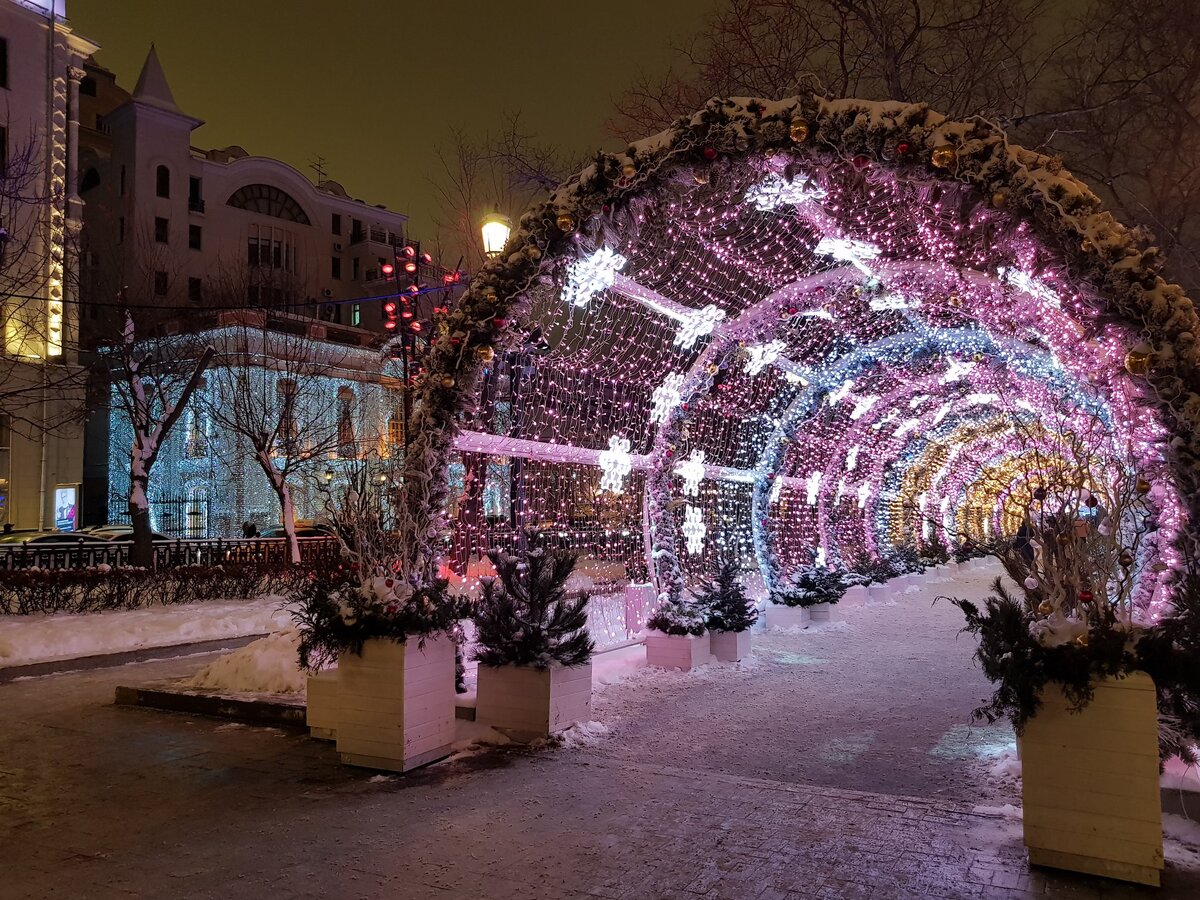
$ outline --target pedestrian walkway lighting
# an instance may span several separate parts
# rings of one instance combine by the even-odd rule
[[[484,216],[481,222],[481,232],[485,256],[493,258],[499,255],[507,241],[511,231],[511,222],[509,218],[498,212],[493,211]]]

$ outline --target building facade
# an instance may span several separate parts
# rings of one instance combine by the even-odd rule
[[[0,197],[0,301],[3,305],[3,340],[0,359],[0,522],[19,531],[73,526],[82,474],[82,440],[78,423],[83,407],[83,372],[79,365],[78,237],[83,215],[77,175],[79,90],[85,60],[99,47],[73,32],[65,18],[65,0],[0,0],[0,151],[3,155]]]
[[[203,122],[178,107],[155,49],[151,47],[134,89],[124,91],[111,72],[89,60],[81,86],[80,190],[85,202],[81,248],[84,343],[103,345],[120,333],[125,309],[133,309],[140,334],[165,327],[188,330],[211,314],[252,309],[294,321],[305,320],[340,346],[373,347],[375,381],[382,379],[378,348],[391,330],[431,328],[434,309],[445,307],[453,287],[445,273],[415,249],[406,257],[406,216],[350,197],[336,181],[315,183],[283,161],[251,155],[239,146],[205,150],[192,145],[192,134]],[[233,520],[279,520],[265,477],[250,465],[228,482],[228,460],[175,454],[165,464],[173,494],[150,499],[165,511],[170,504],[187,508],[187,497],[236,495],[237,501],[201,521],[193,511],[190,528],[178,525],[188,515],[176,513],[174,533],[228,534]],[[128,447],[119,410],[108,407],[109,394],[97,390],[87,428],[82,523],[89,525],[119,520],[125,514],[120,487],[128,481]],[[434,290],[410,291],[413,282],[436,285]],[[409,277],[404,270],[409,261],[417,268]],[[306,517],[314,510],[298,505]]]

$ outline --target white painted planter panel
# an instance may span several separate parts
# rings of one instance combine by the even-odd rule
[[[711,653],[716,660],[723,662],[736,662],[750,655],[752,640],[750,630],[739,632],[713,631],[709,633]]]
[[[809,609],[809,617],[811,622],[828,622],[832,620],[833,604],[825,603],[812,605]]]
[[[324,740],[334,740],[338,722],[338,693],[339,681],[337,669],[330,669],[308,677],[306,691],[306,722],[312,737]]]
[[[857,606],[866,605],[868,598],[868,587],[861,585],[856,585],[847,589],[845,593],[839,602],[843,605],[848,606]]]
[[[779,628],[802,627],[808,623],[810,616],[807,608],[798,606],[793,607],[781,604],[770,604],[765,611],[767,628]]]
[[[338,752],[346,764],[402,772],[447,756],[455,737],[455,644],[445,635],[426,638],[423,649],[415,637],[402,644],[383,640],[369,640],[364,646],[363,655],[347,654],[339,658],[336,737]]]
[[[699,636],[688,635],[684,636],[668,635],[652,630],[647,632],[645,640],[647,666],[669,669],[680,669],[686,671],[695,667],[708,664],[711,660],[710,635],[706,632]]]
[[[540,668],[511,666],[479,666],[476,711],[476,722],[521,739],[533,739],[561,731],[576,722],[589,720],[593,665],[589,662],[581,666]]]
[[[1163,865],[1163,847],[1156,704],[1153,682],[1142,672],[1126,678],[1097,683],[1094,698],[1080,713],[1071,714],[1066,700],[1058,686],[1047,687],[1039,713],[1029,722],[1021,739],[1024,837],[1031,863],[1158,886]]]

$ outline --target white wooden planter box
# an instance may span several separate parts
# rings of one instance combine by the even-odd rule
[[[332,741],[336,736],[338,709],[338,669],[330,669],[308,677],[306,689],[306,723],[313,738]]]
[[[875,583],[867,587],[869,602],[885,602],[889,599],[890,595],[888,587],[885,583]]]
[[[1022,769],[1024,839],[1031,863],[1158,886],[1163,865],[1163,846],[1155,692],[1152,680],[1142,672],[1129,677],[1097,683],[1093,700],[1079,713],[1069,713],[1067,701],[1057,686],[1047,686],[1038,714],[1028,723],[1019,744]]]
[[[822,622],[828,622],[832,620],[832,614],[833,604],[827,603],[814,604],[809,609],[809,616],[811,621],[815,623]]]
[[[765,611],[765,624],[768,629],[799,627],[806,625],[810,618],[808,608],[797,606],[789,606],[781,604],[769,604]]]
[[[519,740],[531,740],[561,731],[576,722],[589,720],[592,683],[592,665],[590,661],[580,666],[566,667],[555,665],[543,668],[510,665],[499,667],[479,665],[477,679],[476,722],[495,729]]]
[[[427,636],[422,649],[417,638],[411,638],[402,644],[375,638],[366,642],[362,655],[348,653],[339,657],[338,712],[336,730],[337,749],[344,763],[369,768],[403,772],[447,756],[455,739],[455,645],[447,635]]]
[[[843,605],[848,606],[857,606],[866,605],[868,598],[868,590],[867,586],[861,585],[855,585],[848,588],[839,602]]]
[[[646,633],[645,641],[647,666],[669,669],[680,669],[686,671],[695,667],[708,664],[711,660],[710,637],[708,631],[699,636],[688,635],[684,636],[669,635],[651,630]]]
[[[711,654],[720,662],[736,662],[749,656],[751,651],[751,634],[749,630],[739,632],[713,631],[709,633]]]

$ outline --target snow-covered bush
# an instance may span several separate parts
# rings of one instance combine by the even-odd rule
[[[771,593],[770,598],[772,603],[792,607],[806,607],[826,603],[837,603],[845,593],[847,586],[846,574],[833,568],[813,566],[798,570],[781,588]]]
[[[741,632],[748,630],[757,621],[758,613],[753,601],[747,598],[740,580],[740,565],[734,558],[718,560],[713,577],[703,584],[698,592],[694,591],[693,595],[698,605],[707,612],[706,626],[710,631]]]
[[[518,557],[498,552],[489,555],[497,573],[497,577],[483,579],[481,593],[473,612],[477,641],[474,657],[480,664],[488,666],[509,665],[547,667],[554,663],[565,666],[582,665],[590,660],[595,646],[586,629],[588,596],[584,593],[571,600],[567,594],[567,583],[575,569],[578,556],[534,550]]]
[[[674,598],[665,593],[659,596],[660,605],[646,622],[646,628],[670,635],[681,636],[692,635],[696,636],[704,634],[707,626],[707,611],[698,604],[681,597]]]

